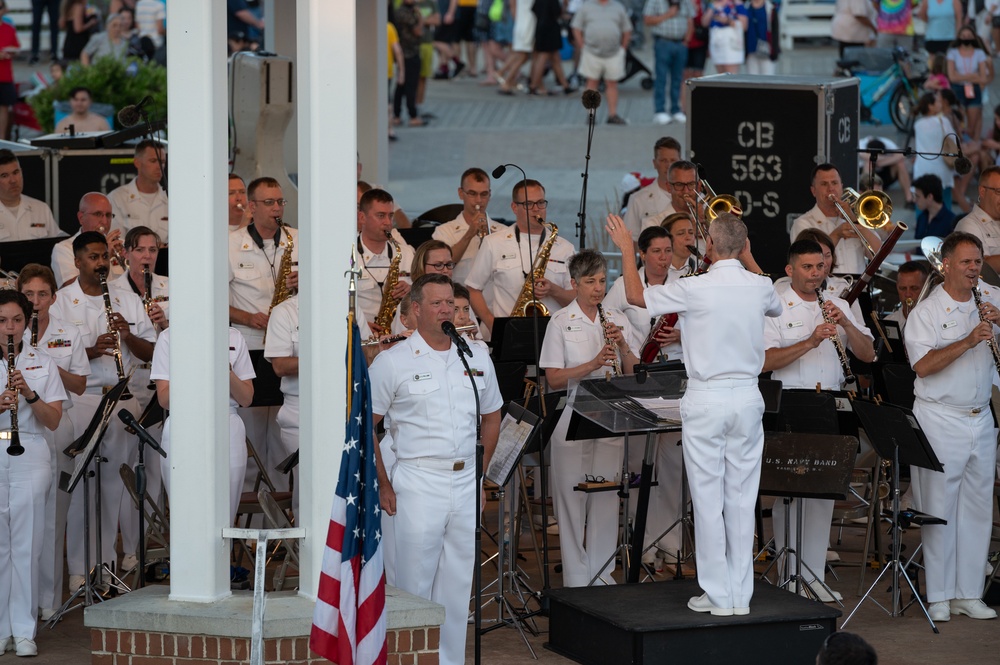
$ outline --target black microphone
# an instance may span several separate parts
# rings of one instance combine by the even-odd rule
[[[499,179],[505,174],[507,166],[506,164],[501,164],[492,171],[492,177],[495,179]]]
[[[137,104],[123,107],[119,112],[117,117],[122,126],[129,127],[136,125],[140,120],[144,107],[152,102],[152,97],[147,95]]]
[[[124,408],[118,411],[118,418],[135,432],[142,442],[147,445],[158,453],[164,458],[167,458],[166,454],[156,441],[148,432],[137,420],[131,412]]]
[[[582,94],[581,102],[586,110],[595,110],[600,106],[602,99],[600,92],[596,90],[585,90]]]
[[[466,340],[458,333],[454,324],[450,321],[444,321],[441,325],[442,330],[456,345],[461,353],[463,353],[467,356],[471,357],[472,355],[471,349]]]
[[[957,144],[958,156],[955,161],[954,169],[958,175],[963,176],[969,173],[972,168],[972,163],[964,154],[960,141],[956,141]]]

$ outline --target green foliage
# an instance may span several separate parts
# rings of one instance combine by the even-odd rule
[[[71,66],[59,82],[31,97],[30,103],[40,123],[46,132],[52,132],[55,124],[53,102],[68,100],[69,91],[78,86],[84,86],[93,91],[93,102],[110,104],[116,109],[136,103],[147,95],[152,96],[153,102],[146,107],[152,117],[164,117],[166,113],[167,78],[166,69],[154,63],[143,63],[140,59],[130,58],[124,63],[114,58],[107,57],[96,60],[90,67],[85,68],[77,63]],[[120,128],[116,119],[116,128]]]

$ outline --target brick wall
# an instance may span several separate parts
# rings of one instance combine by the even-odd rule
[[[236,665],[250,661],[250,639],[213,636],[92,629],[92,665]],[[437,627],[392,630],[387,634],[388,665],[437,665],[440,631]],[[309,665],[330,662],[317,656],[308,649],[308,637],[267,638],[264,643],[264,658],[266,664]]]

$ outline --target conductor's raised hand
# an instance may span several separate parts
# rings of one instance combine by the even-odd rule
[[[606,230],[614,243],[623,253],[628,253],[633,252],[633,243],[631,231],[629,230],[620,216],[613,214],[608,214],[606,221]]]

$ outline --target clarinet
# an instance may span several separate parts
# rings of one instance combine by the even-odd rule
[[[986,341],[991,352],[996,369],[1000,374],[1000,350],[997,345],[995,337],[991,334],[990,339]],[[982,297],[979,287],[973,287],[972,292],[977,309],[981,321],[990,323],[992,332],[992,323],[987,321],[981,309],[982,303]]]
[[[99,274],[105,308],[106,323],[109,332],[114,331],[115,339],[114,357],[119,381],[126,378],[121,347],[121,337],[119,332],[114,329],[114,313],[111,302],[107,280],[108,272],[105,270]],[[133,397],[126,386],[120,397],[120,400],[126,400]]]
[[[842,341],[836,332],[829,338],[833,343],[837,352],[844,376],[844,384],[853,382],[855,378],[851,370],[848,357]],[[826,312],[823,307],[826,301],[823,296],[822,289],[818,288],[815,291],[824,322],[829,323],[835,323],[832,319]]]
[[[605,315],[602,305],[599,303],[597,307],[599,318],[604,334],[604,343],[615,350],[615,357],[612,366],[612,372],[613,376],[622,376],[622,364],[615,343],[610,337],[607,330],[609,322]]]
[[[38,344],[39,326],[37,312],[33,311],[30,320],[30,343],[33,348],[37,348]]]
[[[21,456],[25,451],[19,440],[18,411],[19,396],[13,382],[13,373],[15,369],[15,343],[13,335],[8,335],[7,340],[8,379],[7,390],[14,392],[14,399],[9,409],[10,419],[10,427],[9,431],[0,432],[0,439],[9,439],[9,444],[6,451],[9,456]]]

